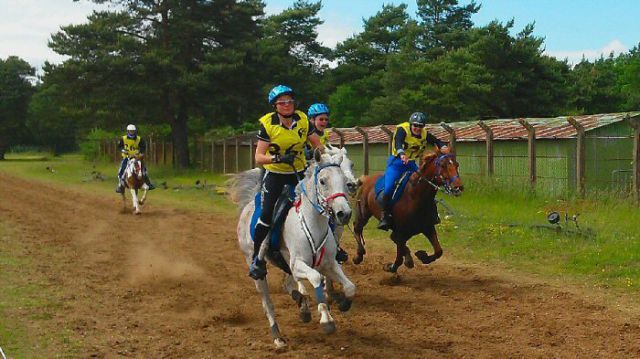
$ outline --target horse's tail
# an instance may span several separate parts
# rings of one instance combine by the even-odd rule
[[[233,203],[237,204],[239,209],[243,208],[254,199],[256,193],[259,191],[262,184],[263,172],[262,168],[256,168],[238,173],[232,176],[226,183],[228,191],[228,197]]]

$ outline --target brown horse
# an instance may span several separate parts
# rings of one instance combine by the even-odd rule
[[[434,250],[434,255],[429,255],[423,249],[414,253],[423,264],[429,264],[442,256],[443,251],[439,242],[435,226],[439,221],[435,200],[435,196],[439,187],[443,187],[445,191],[454,195],[460,195],[463,190],[463,185],[458,173],[459,166],[453,153],[443,154],[439,153],[426,153],[423,157],[418,171],[412,174],[401,197],[394,206],[392,214],[393,222],[392,232],[390,237],[395,243],[397,247],[397,253],[394,263],[385,265],[384,270],[394,273],[404,263],[409,269],[414,266],[411,253],[405,242],[415,235],[422,233],[428,238]],[[362,185],[356,195],[357,205],[357,211],[354,223],[354,232],[358,246],[357,255],[354,259],[355,264],[361,263],[366,252],[363,231],[365,225],[372,216],[380,219],[382,215],[382,207],[376,198],[375,183],[382,174],[372,176],[365,176],[362,180]]]
[[[144,180],[144,169],[143,156],[133,156],[129,158],[124,174],[124,180],[126,187],[130,189],[134,209],[133,213],[137,215],[141,213],[141,207],[144,203],[147,195],[148,187]],[[126,204],[125,191],[122,192],[123,205],[126,211]],[[143,189],[143,193],[142,198],[138,199],[138,190]]]

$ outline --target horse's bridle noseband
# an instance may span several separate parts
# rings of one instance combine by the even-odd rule
[[[417,182],[419,183],[424,181],[430,184],[436,190],[440,187],[436,184],[437,182],[441,183],[446,193],[452,193],[451,185],[459,178],[459,174],[445,180],[444,176],[442,174],[442,169],[441,165],[443,161],[455,157],[451,154],[442,154],[435,159],[436,173],[432,179],[427,178],[418,171],[417,172],[419,178]]]

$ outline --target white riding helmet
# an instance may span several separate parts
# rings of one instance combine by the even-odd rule
[[[129,124],[126,129],[128,131],[137,131],[136,126],[132,124]]]

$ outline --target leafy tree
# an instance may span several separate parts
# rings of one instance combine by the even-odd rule
[[[575,109],[577,113],[597,113],[616,112],[621,106],[624,100],[618,84],[619,71],[616,59],[611,55],[606,58],[602,57],[594,62],[590,62],[584,59],[574,67],[570,77],[570,90],[572,94],[570,106]]]
[[[28,104],[34,90],[29,78],[35,74],[35,69],[25,61],[15,56],[9,56],[6,60],[0,59],[0,160],[4,160],[5,154],[11,145],[19,142],[25,130],[24,124],[26,120]]]
[[[620,56],[619,75],[618,79],[619,83],[619,87],[624,98],[625,103],[622,105],[622,109],[629,111],[635,111],[640,110],[640,45],[630,50],[628,54]]]
[[[457,49],[467,45],[469,40],[468,31],[472,28],[473,24],[471,20],[471,16],[479,11],[481,6],[472,1],[468,4],[464,6],[458,6],[459,0],[417,0],[418,10],[417,15],[422,31],[421,37],[419,42],[423,51],[426,53],[428,58],[434,59],[445,54],[449,51]]]
[[[27,125],[34,140],[37,144],[51,149],[56,154],[61,152],[73,150],[76,146],[76,129],[74,121],[70,120],[69,114],[65,112],[63,103],[61,100],[61,94],[60,85],[55,84],[51,85],[41,86],[33,96],[29,104],[28,112]]]
[[[58,78],[68,85],[67,98],[74,98],[78,109],[85,108],[100,121],[109,122],[110,128],[121,127],[128,122],[166,123],[170,124],[179,166],[189,165],[188,134],[188,122],[191,114],[201,114],[221,108],[232,108],[235,116],[240,112],[233,102],[224,106],[226,99],[240,98],[232,81],[234,75],[241,72],[242,60],[257,35],[258,28],[254,18],[262,15],[264,5],[258,0],[237,1],[233,0],[208,1],[200,0],[159,0],[155,1],[135,0],[94,0],[99,3],[115,3],[122,11],[97,12],[90,16],[87,24],[65,26],[51,38],[50,46],[57,52],[72,57],[59,68]],[[208,102],[213,98],[217,103],[212,105]],[[213,97],[222,93],[224,97]]]

